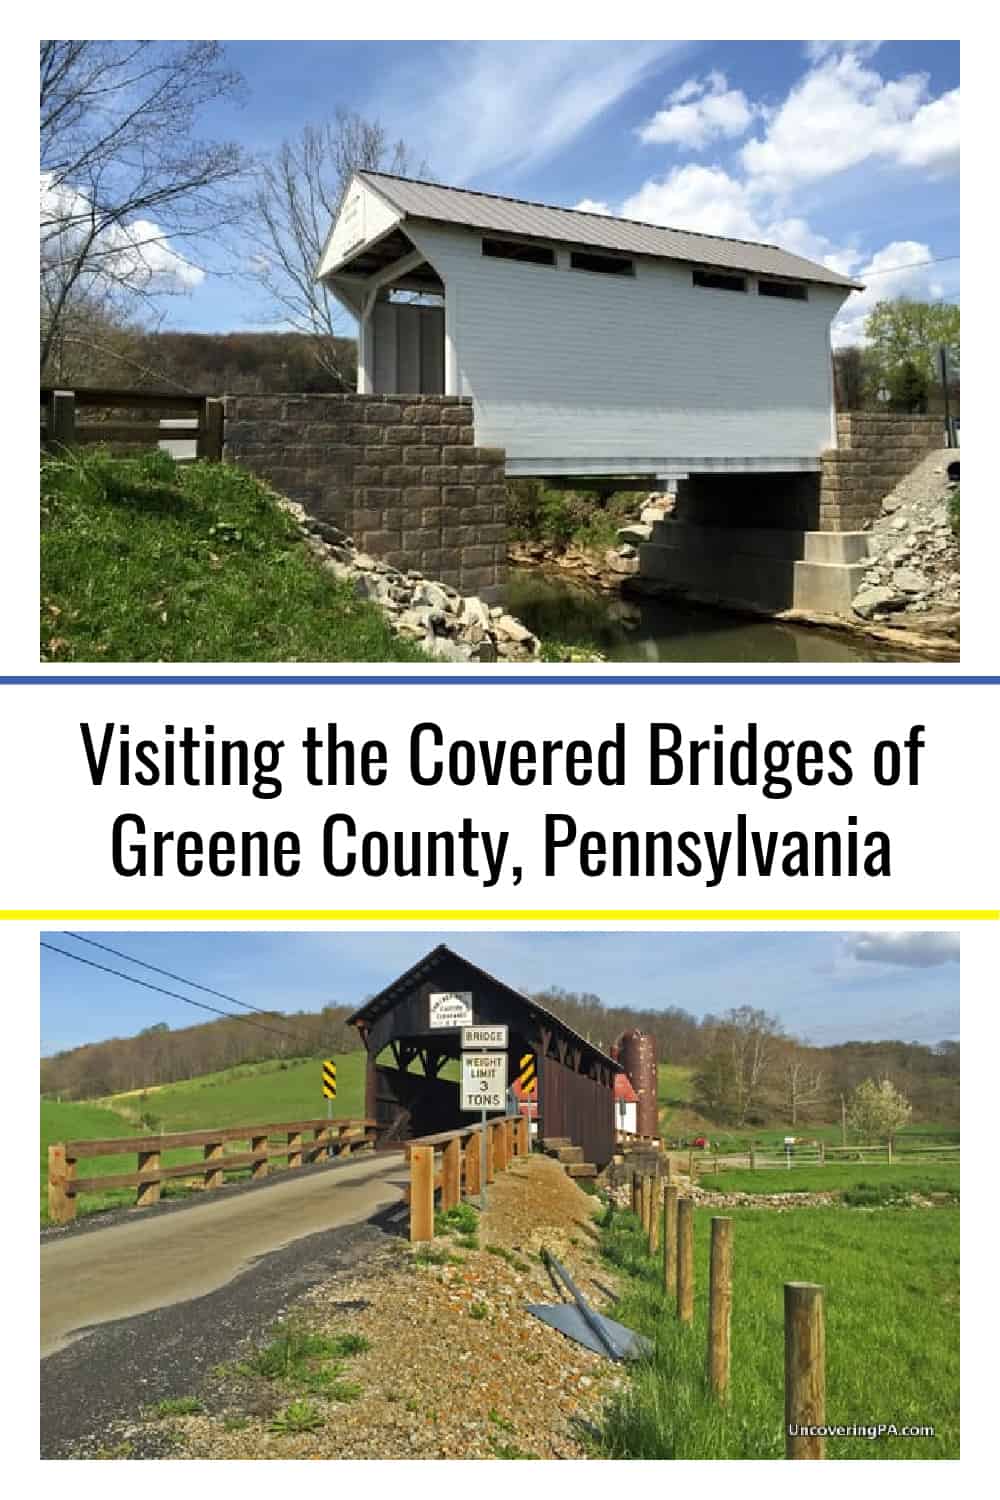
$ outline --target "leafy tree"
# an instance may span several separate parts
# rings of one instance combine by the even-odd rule
[[[908,358],[890,371],[888,379],[889,399],[889,408],[895,412],[917,414],[926,412],[928,403],[929,383],[926,375],[913,359]]]
[[[353,174],[360,170],[381,170],[404,175],[426,175],[426,164],[417,165],[410,149],[401,139],[391,145],[382,124],[340,109],[332,120],[320,125],[306,125],[296,139],[284,141],[274,156],[260,161],[252,220],[255,244],[251,275],[269,299],[274,320],[312,337],[316,360],[342,387],[347,385],[340,341],[348,320],[338,302],[314,276],[328,236]]]
[[[865,321],[865,333],[880,380],[890,384],[892,373],[907,362],[911,362],[928,383],[938,376],[939,349],[943,344],[949,348],[951,362],[957,368],[960,349],[960,310],[958,306],[941,302],[924,302],[905,297],[878,301]]]
[[[848,1106],[848,1123],[853,1134],[860,1140],[893,1140],[896,1134],[911,1118],[912,1105],[887,1077],[877,1080],[868,1077],[853,1091]]]

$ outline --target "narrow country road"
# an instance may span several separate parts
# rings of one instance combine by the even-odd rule
[[[388,1155],[362,1156],[350,1161],[286,1174],[264,1184],[222,1191],[217,1198],[161,1208],[90,1230],[86,1228],[43,1241],[41,1252],[41,1352],[43,1360],[96,1326],[197,1299],[224,1286],[253,1263],[307,1236],[360,1223],[401,1202],[403,1154]]]

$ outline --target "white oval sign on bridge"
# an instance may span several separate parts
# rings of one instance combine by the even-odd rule
[[[461,1049],[508,1049],[508,1025],[496,1025],[494,1026],[466,1026],[462,1028]]]
[[[472,1025],[474,1020],[473,1007],[473,996],[471,992],[432,992],[429,996],[429,1028],[454,1028]]]

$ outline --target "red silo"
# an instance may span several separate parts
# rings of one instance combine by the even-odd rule
[[[643,1136],[658,1136],[657,1077],[656,1047],[654,1038],[636,1029],[627,1030],[617,1041],[617,1054],[638,1097],[637,1118],[637,1133]]]

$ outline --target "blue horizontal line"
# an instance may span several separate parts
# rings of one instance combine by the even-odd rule
[[[743,675],[506,675],[502,676],[470,675],[299,675],[113,675],[45,675],[0,675],[0,686],[59,686],[115,684],[152,686],[179,685],[258,685],[281,686],[326,685],[487,686],[524,685],[546,687],[555,685],[594,686],[774,685],[779,686],[823,685],[912,686],[999,685],[999,675]]]

